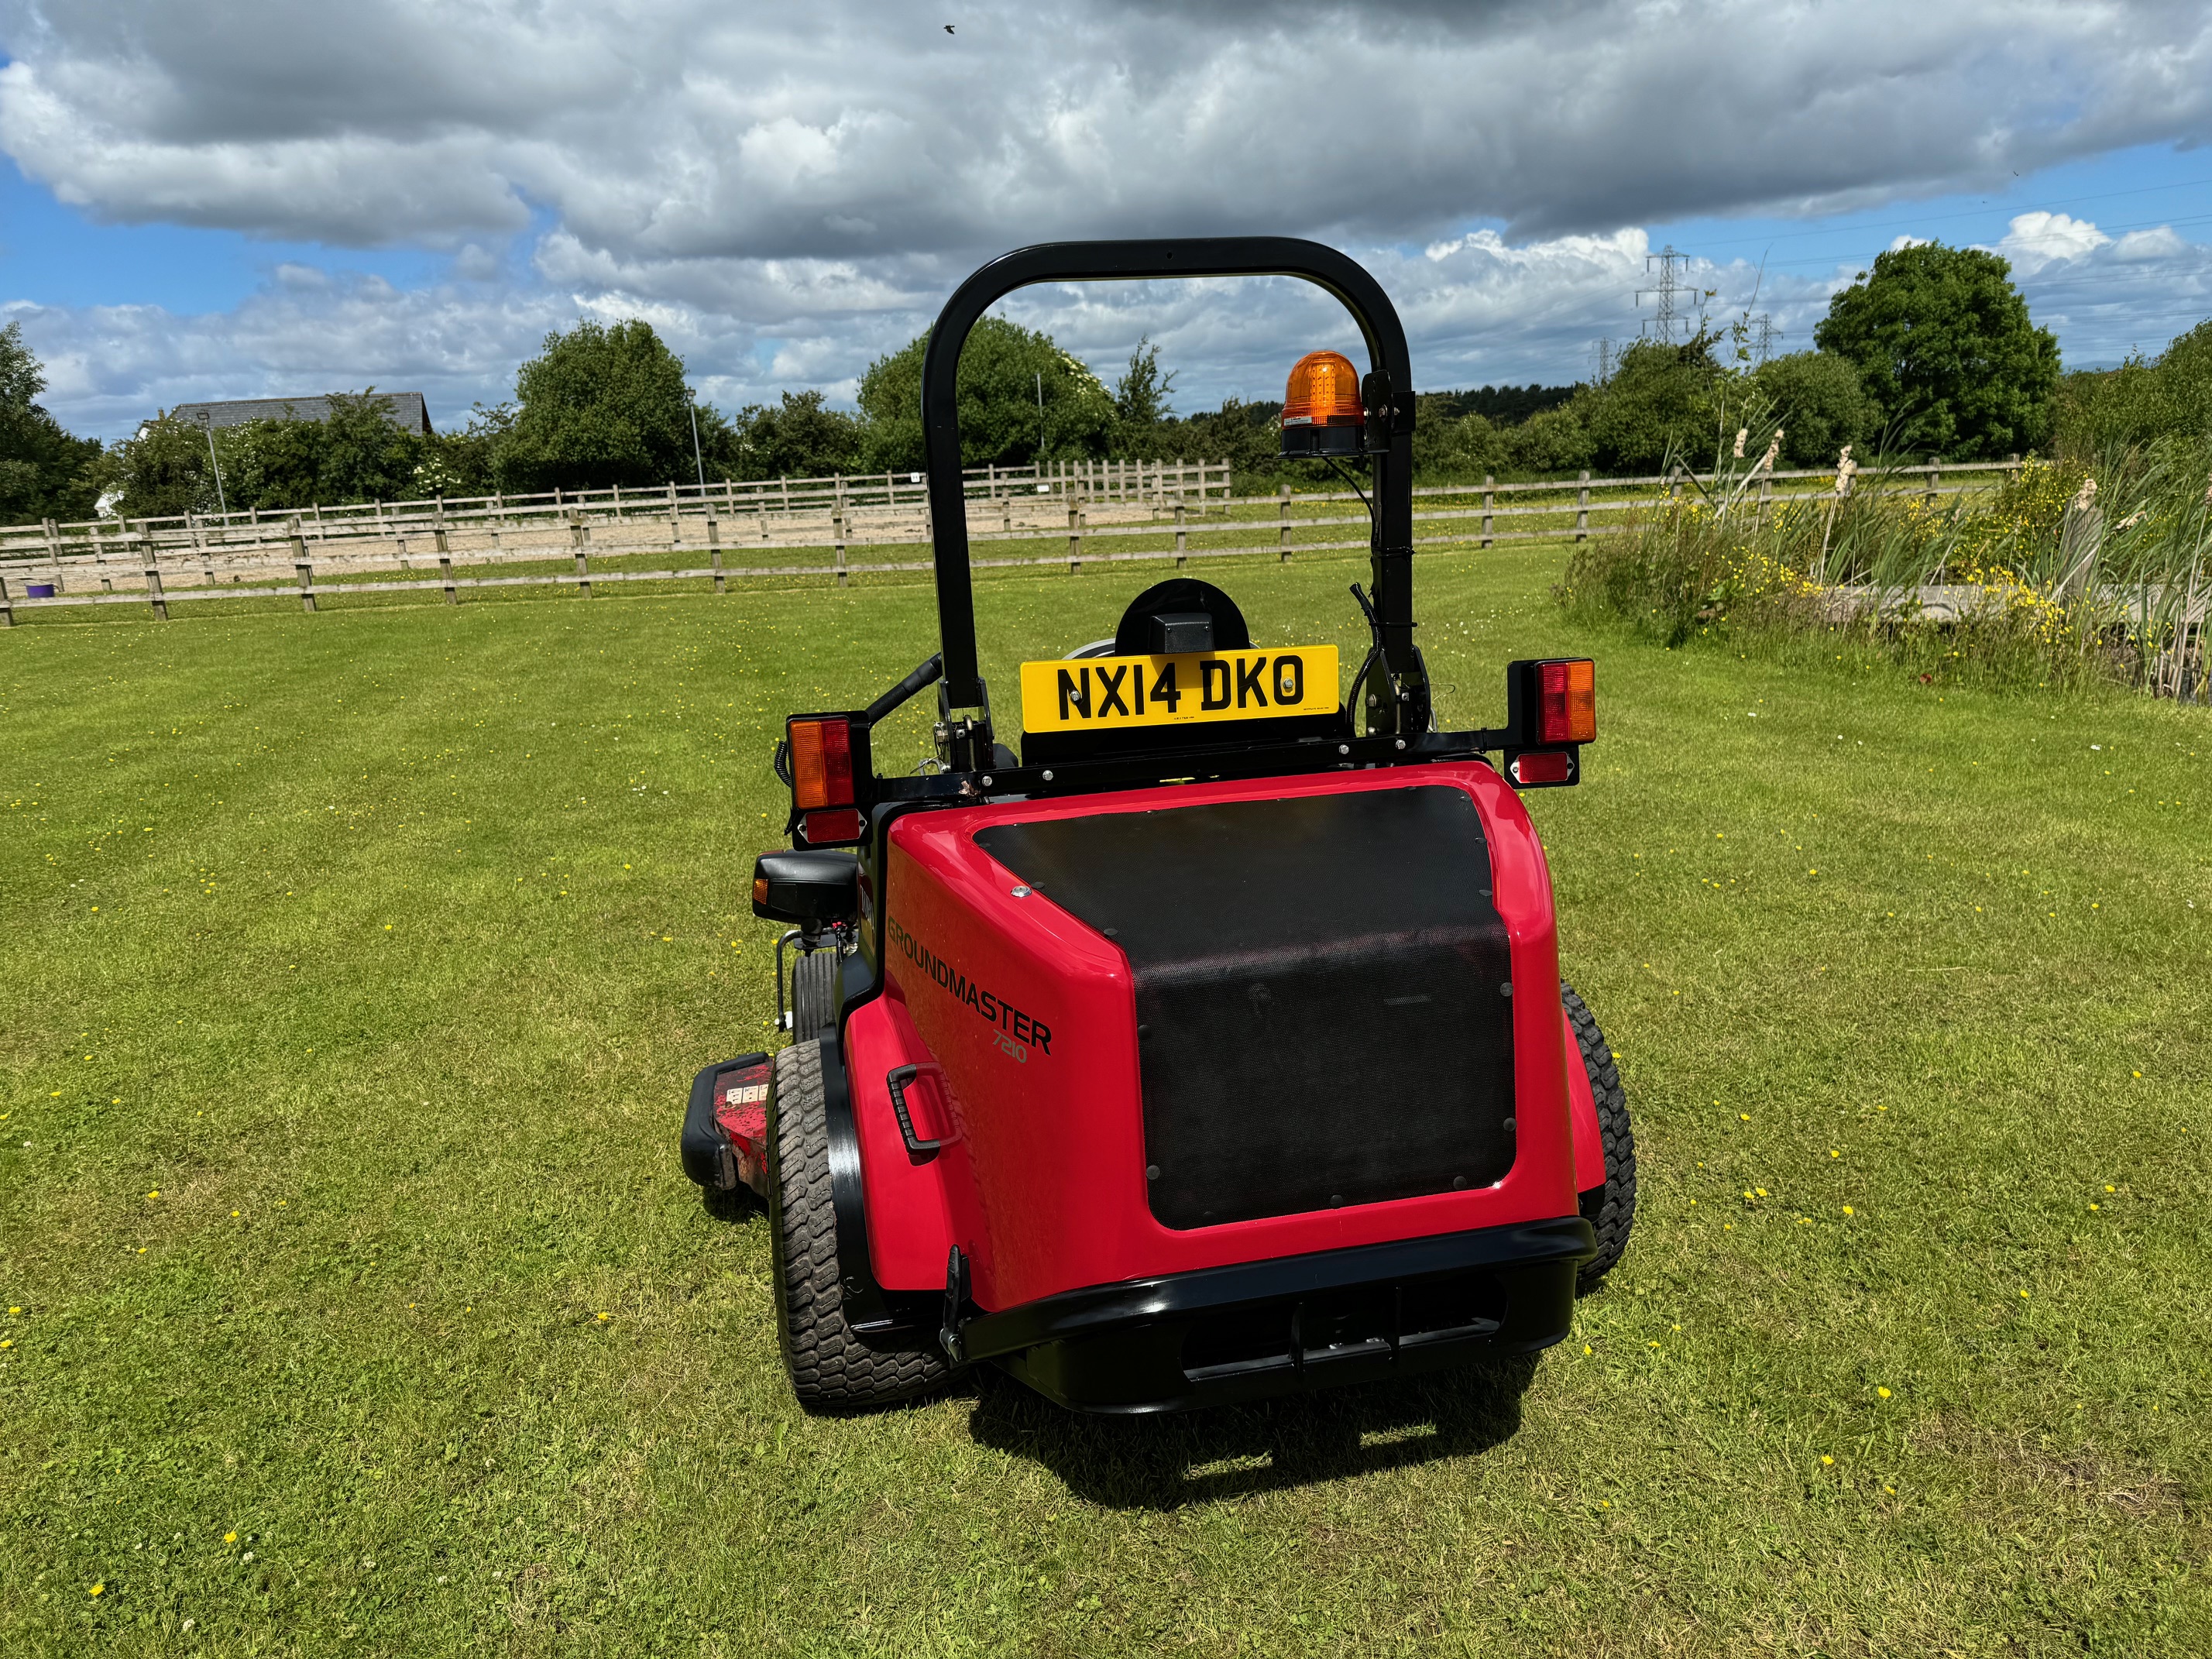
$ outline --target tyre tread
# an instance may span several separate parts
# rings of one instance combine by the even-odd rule
[[[852,1330],[843,1313],[830,1173],[825,1091],[819,1042],[801,1040],[775,1056],[771,1188],[775,1194],[772,1234],[780,1340],[793,1389],[802,1407],[815,1413],[862,1409],[908,1399],[943,1382],[951,1368],[939,1351],[869,1346]]]
[[[1634,1140],[1623,1084],[1613,1056],[1592,1012],[1570,984],[1561,981],[1563,1009],[1579,1049],[1595,1103],[1604,1160],[1605,1179],[1602,1187],[1583,1195],[1583,1214],[1590,1220],[1597,1237],[1597,1254],[1577,1271],[1577,1290],[1590,1290],[1617,1264],[1626,1249],[1633,1224],[1637,1194],[1637,1176]]]

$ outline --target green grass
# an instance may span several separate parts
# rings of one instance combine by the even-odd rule
[[[1553,855],[1565,965],[1623,1054],[1642,1151],[1643,1214],[1627,1258],[1562,1345],[1530,1365],[1155,1423],[1080,1420],[1000,1382],[873,1418],[813,1421],[795,1410],[776,1358],[764,1224],[711,1214],[677,1168],[674,1137],[693,1070],[765,1039],[771,931],[744,915],[749,860],[781,817],[765,752],[784,711],[863,702],[931,648],[923,586],[260,615],[182,610],[177,623],[27,627],[0,639],[1,1305],[0,1651],[116,1654],[2200,1653],[2212,1647],[2206,1513],[2208,1016],[2212,1016],[2212,731],[2203,711],[2124,696],[2008,697],[1903,677],[1872,659],[1759,659],[1575,634],[1547,599],[1557,550],[1423,559],[1424,639],[1452,722],[1493,719],[1506,658],[1595,647],[1603,732],[1584,787],[1529,798]],[[979,581],[993,682],[1011,695],[1012,661],[1101,635],[1146,569]],[[1230,573],[1260,637],[1358,644],[1346,562]]]

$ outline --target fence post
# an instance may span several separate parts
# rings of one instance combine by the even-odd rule
[[[2008,481],[2010,482],[2017,479],[2021,458],[2017,452],[2008,454]]]
[[[10,628],[15,625],[13,605],[4,575],[0,575],[0,624]]]
[[[588,527],[582,519],[580,510],[570,509],[571,539],[580,594],[586,598],[590,597],[591,588],[588,578],[587,553]]]
[[[1589,471],[1585,469],[1579,473],[1575,540],[1580,542],[1587,539]]]
[[[143,572],[151,607],[157,619],[166,621],[169,619],[159,568],[149,559]]]
[[[846,519],[842,500],[831,514],[836,569],[836,585],[842,589],[848,586]],[[840,480],[840,494],[842,498],[842,475]]]
[[[1941,459],[1932,458],[1927,471],[1928,475],[1926,495],[1926,502],[1929,508],[1933,511],[1936,504],[1940,484],[1941,472]]]
[[[1068,498],[1067,511],[1069,538],[1068,560],[1071,576],[1080,573],[1082,550],[1082,525],[1080,511],[1076,497],[1072,493]]]
[[[457,592],[453,575],[451,557],[441,550],[439,560],[444,598],[449,605],[458,604]]]
[[[1186,570],[1188,567],[1188,556],[1185,505],[1179,498],[1174,504],[1176,531],[1175,535],[1176,564],[1177,570]]]
[[[1670,502],[1678,505],[1680,500],[1682,489],[1680,464],[1677,462],[1670,466],[1668,477],[1668,490]]]
[[[295,556],[295,562],[302,604],[303,611],[312,614],[316,611],[315,597],[312,586],[312,566],[304,557]]]
[[[1493,524],[1495,479],[1493,474],[1486,474],[1484,481],[1480,544],[1482,549],[1490,549],[1493,544]]]
[[[1759,479],[1759,507],[1760,521],[1764,522],[1771,501],[1772,480],[1771,469],[1762,469]]]
[[[706,526],[711,566],[714,572],[714,591],[718,594],[723,593],[726,590],[719,539],[719,520],[709,505]]]
[[[1291,562],[1291,487],[1286,483],[1279,486],[1279,562],[1285,564]]]

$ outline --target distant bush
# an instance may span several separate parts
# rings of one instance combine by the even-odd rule
[[[1865,449],[1875,439],[1875,409],[1863,390],[1857,368],[1849,359],[1816,349],[1776,357],[1753,369],[1747,379],[1756,393],[1771,406],[1785,434],[1779,464],[1790,468],[1808,469],[1832,465],[1846,445]]]
[[[2212,432],[2212,319],[2174,338],[2155,361],[2132,356],[2117,370],[2077,371],[2062,378],[2057,393],[2057,442],[2065,452],[2084,457],[2098,456],[2117,447],[2142,445],[2163,437],[2184,437]]]

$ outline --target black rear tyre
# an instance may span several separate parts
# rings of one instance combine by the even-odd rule
[[[939,1350],[870,1346],[853,1332],[844,1316],[839,1283],[821,1042],[803,1038],[776,1055],[769,1126],[772,1257],[781,1347],[798,1401],[808,1411],[836,1412],[889,1404],[923,1392],[946,1378],[951,1368]]]
[[[842,955],[833,944],[798,956],[792,972],[793,1036],[794,1042],[805,1042],[836,1028],[841,1007]]]
[[[1577,1271],[1577,1290],[1589,1291],[1618,1262],[1626,1249],[1633,1224],[1637,1188],[1634,1143],[1623,1086],[1614,1059],[1595,1018],[1578,994],[1563,981],[1560,992],[1569,1027],[1577,1044],[1595,1103],[1604,1158],[1605,1182],[1580,1194],[1581,1211],[1597,1233],[1597,1255]]]

